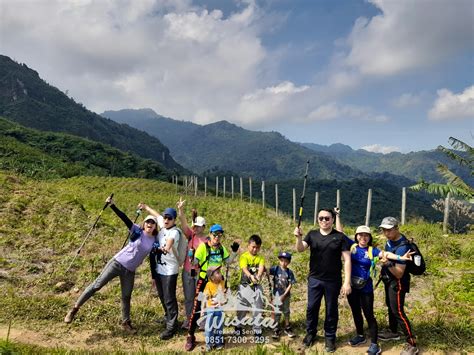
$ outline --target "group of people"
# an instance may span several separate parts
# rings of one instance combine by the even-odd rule
[[[148,213],[141,225],[134,224],[115,204],[111,197],[105,201],[129,229],[129,242],[107,264],[95,281],[86,288],[66,315],[64,321],[71,323],[82,305],[93,295],[111,280],[118,276],[121,284],[122,326],[127,332],[135,333],[130,316],[130,305],[136,268],[149,256],[152,279],[163,307],[165,328],[160,337],[164,340],[172,338],[178,331],[178,305],[176,293],[179,270],[182,265],[182,282],[186,318],[180,327],[187,330],[185,350],[190,352],[196,345],[195,335],[200,317],[205,320],[206,350],[224,348],[223,323],[228,286],[222,270],[236,259],[240,246],[237,241],[233,241],[229,251],[222,243],[224,228],[218,224],[211,225],[207,234],[205,218],[194,213],[191,226],[187,223],[184,211],[185,200],[180,199],[177,203],[177,209],[167,207],[161,214],[142,202],[138,207]],[[378,354],[382,352],[377,340],[401,339],[398,333],[399,325],[406,336],[407,344],[402,354],[417,354],[418,350],[410,323],[404,311],[404,300],[410,284],[410,276],[406,269],[406,263],[411,262],[413,252],[408,249],[405,236],[400,233],[397,220],[392,217],[385,217],[380,226],[387,241],[384,251],[372,246],[371,229],[366,226],[358,226],[353,240],[344,235],[338,209],[323,209],[318,212],[319,229],[310,231],[304,238],[301,227],[295,227],[296,251],[301,252],[310,249],[309,273],[307,280],[308,300],[306,312],[306,335],[302,343],[310,348],[317,339],[316,335],[321,301],[324,296],[326,310],[324,328],[326,352],[334,352],[336,348],[336,334],[338,322],[338,299],[340,292],[347,297],[354,319],[356,334],[348,343],[352,346],[358,346],[367,342],[364,332],[362,313],[367,320],[370,337],[369,354]],[[264,307],[262,281],[266,275],[271,283],[271,295],[274,320],[272,337],[278,339],[283,331],[290,337],[294,336],[290,324],[290,309],[291,289],[296,280],[294,274],[289,268],[292,256],[287,250],[278,254],[279,263],[266,270],[264,257],[260,253],[262,239],[257,235],[253,235],[248,240],[247,249],[239,257],[240,275],[238,298],[242,301],[250,289],[252,296],[250,303],[254,318],[258,318]],[[389,318],[389,331],[379,332],[373,309],[374,297],[373,273],[377,260],[383,264],[381,272]],[[243,335],[243,321],[247,308],[237,311],[237,321],[233,336]],[[179,256],[179,238],[186,238],[187,255],[181,266]],[[258,340],[262,333],[261,324],[253,324],[253,334]],[[281,313],[284,317],[284,327],[280,326]],[[176,224],[178,218],[180,222],[181,230]],[[344,264],[344,282],[341,274]]]

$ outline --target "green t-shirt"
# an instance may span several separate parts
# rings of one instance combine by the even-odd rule
[[[202,264],[201,268],[200,277],[204,279],[206,276],[206,272],[209,266],[224,266],[224,261],[229,257],[229,253],[225,247],[221,245],[216,248],[210,247],[207,242],[199,245],[195,253],[195,257],[198,261],[200,266]],[[209,252],[209,257],[207,256]]]
[[[240,256],[239,263],[240,268],[243,269],[245,266],[252,275],[256,275],[258,271],[260,265],[264,265],[265,261],[264,257],[258,254],[254,256],[249,253],[251,252],[246,251]],[[251,284],[251,280],[245,275],[243,271],[241,273],[241,278],[240,283],[244,285]]]

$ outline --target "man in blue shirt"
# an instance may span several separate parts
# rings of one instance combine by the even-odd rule
[[[406,337],[407,343],[400,355],[409,355],[418,354],[419,350],[416,345],[415,338],[409,321],[404,310],[405,295],[409,292],[410,282],[410,275],[406,267],[406,261],[401,260],[391,261],[386,260],[383,265],[381,273],[385,288],[385,297],[389,318],[389,330],[379,333],[379,340],[394,340],[401,339],[397,331],[399,325]],[[407,238],[400,233],[398,220],[393,217],[385,217],[379,226],[382,230],[384,235],[387,239],[385,250],[401,256],[409,250],[409,246]]]

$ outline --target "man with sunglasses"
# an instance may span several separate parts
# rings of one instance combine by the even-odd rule
[[[410,284],[410,275],[406,268],[406,261],[400,260],[393,261],[383,260],[384,262],[381,272],[382,279],[385,287],[385,299],[388,310],[389,322],[389,329],[379,333],[379,339],[384,341],[401,339],[397,329],[399,325],[406,338],[407,343],[401,355],[409,355],[418,354],[419,350],[417,347],[414,335],[409,321],[404,311],[405,295],[409,292]],[[398,220],[393,217],[385,217],[379,226],[387,239],[385,250],[401,256],[405,254],[410,249],[407,238],[400,233]]]
[[[199,296],[203,291],[208,281],[207,274],[208,267],[217,267],[232,263],[236,256],[240,245],[235,241],[231,246],[232,251],[231,255],[226,248],[221,244],[224,236],[224,231],[221,225],[215,224],[210,227],[209,236],[207,242],[200,244],[195,253],[195,259],[194,263],[199,266],[200,270],[199,274],[199,278],[197,282],[193,308],[191,315],[188,321],[189,325],[188,335],[186,340],[185,349],[187,351],[193,350],[196,344],[195,333],[197,326],[197,322],[201,315],[201,302]]]
[[[326,309],[324,326],[325,336],[325,351],[330,352],[335,352],[336,335],[338,320],[338,299],[341,289],[344,295],[350,294],[351,290],[350,282],[351,274],[351,260],[349,248],[345,235],[333,228],[336,214],[332,209],[321,209],[318,214],[319,229],[310,231],[302,241],[303,233],[301,227],[296,227],[294,231],[296,238],[296,250],[300,253],[310,247],[310,271],[308,277],[308,301],[306,313],[306,335],[303,342],[306,347],[310,347],[315,343],[321,302],[324,295]],[[342,266],[341,256],[344,260],[344,284],[341,276]]]

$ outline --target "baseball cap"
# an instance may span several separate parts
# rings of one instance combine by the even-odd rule
[[[163,213],[163,216],[167,216],[166,215],[173,217],[173,219],[176,219],[177,215],[177,213],[175,209],[173,208],[166,208]]]
[[[205,219],[203,217],[199,216],[197,216],[195,222],[193,222],[193,226],[197,226],[201,227],[205,225],[206,223]]]
[[[213,233],[220,232],[224,233],[224,231],[221,225],[217,224],[215,224],[210,227],[210,232]]]
[[[145,221],[152,220],[156,225],[157,221],[157,220],[155,216],[151,215],[147,215],[145,219],[143,220]]]
[[[285,258],[290,261],[291,261],[292,256],[291,253],[287,252],[280,252],[278,256],[278,258]]]
[[[371,234],[371,230],[370,227],[363,225],[358,227],[357,228],[355,234],[356,235],[360,233],[364,233]]]
[[[220,270],[222,266],[220,265],[218,266],[212,266],[208,267],[207,271],[206,271],[208,279],[210,279],[214,273],[215,272]]]
[[[391,229],[398,226],[398,220],[394,217],[384,217],[379,227],[382,228],[387,229]]]

